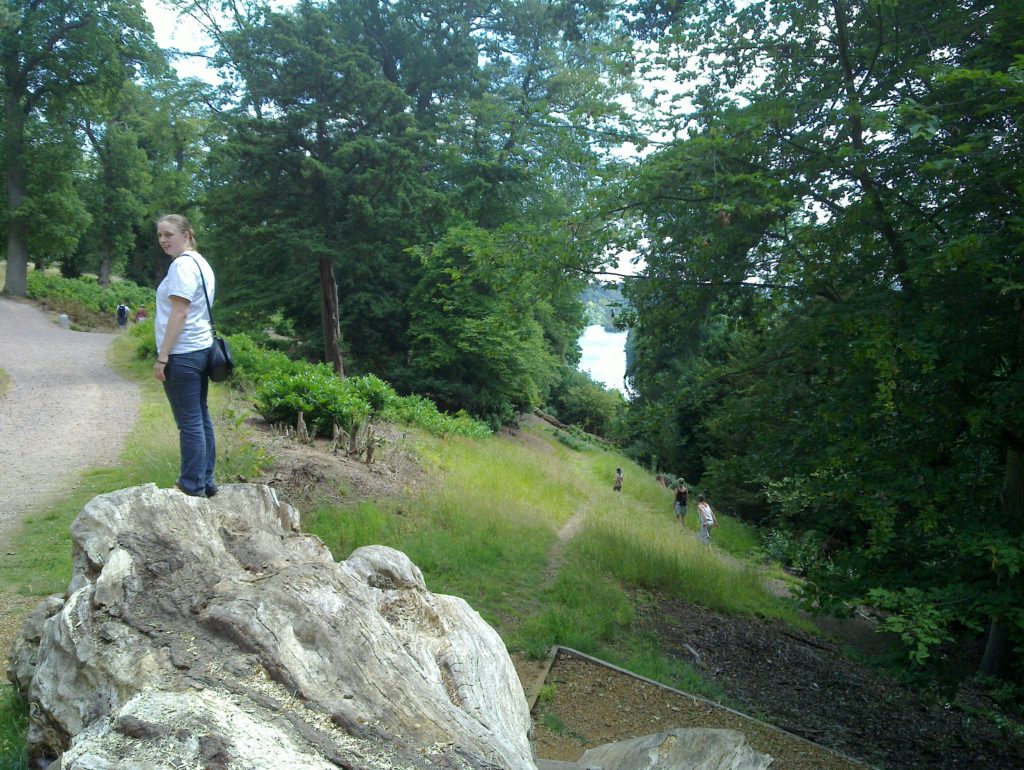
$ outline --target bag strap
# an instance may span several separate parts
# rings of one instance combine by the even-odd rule
[[[193,255],[188,256],[194,261],[197,266],[202,283],[206,303],[211,325],[211,333],[216,336],[216,330],[212,314],[212,310],[209,299],[205,282],[204,274],[200,265]]]

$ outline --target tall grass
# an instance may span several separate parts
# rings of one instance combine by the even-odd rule
[[[660,592],[722,612],[780,618],[801,625],[792,609],[765,590],[760,574],[723,550],[748,551],[756,540],[752,528],[721,515],[714,548],[696,541],[696,515],[692,508],[682,529],[673,515],[673,495],[643,469],[614,452],[586,450],[571,452],[558,465],[575,476],[574,488],[580,492],[575,508],[583,515],[582,525],[567,545],[563,565],[552,585],[544,587],[536,611],[502,634],[510,645],[537,656],[556,643],[594,654],[650,678],[724,702],[722,689],[666,650],[636,624],[635,605],[642,591]],[[623,469],[625,482],[621,494],[611,490],[616,466]],[[551,434],[545,427],[538,432]]]
[[[722,515],[714,548],[697,542],[694,513],[684,532],[672,512],[672,495],[645,471],[616,453],[584,447],[578,451],[559,443],[549,429],[535,426],[527,432],[534,439],[525,446],[497,437],[479,441],[418,436],[415,447],[435,485],[417,497],[314,510],[304,517],[304,528],[321,537],[340,559],[362,544],[385,543],[405,552],[422,569],[430,590],[462,596],[497,629],[510,649],[541,657],[555,643],[600,656],[649,677],[721,700],[721,690],[666,650],[636,624],[635,603],[640,591],[657,591],[724,612],[794,619],[791,610],[765,591],[758,573],[723,551],[721,544],[742,553],[753,541],[751,529]],[[611,491],[615,467],[622,467],[627,481],[621,494]],[[575,534],[559,546],[558,531],[575,516]],[[560,553],[556,571],[550,560]]]
[[[437,480],[425,494],[403,500],[361,504],[346,508],[322,508],[304,517],[304,529],[318,535],[339,558],[346,558],[353,548],[372,543],[389,545],[405,552],[423,571],[431,591],[460,595],[500,629],[520,614],[521,607],[534,601],[557,529],[573,512],[574,489],[567,488],[557,466],[546,462],[527,449],[494,438],[480,441],[458,437],[440,439],[420,433],[416,447],[429,477]]]
[[[611,574],[626,585],[663,592],[709,608],[726,612],[791,618],[792,613],[783,608],[764,587],[760,572],[743,564],[723,558],[719,552],[701,543],[680,528],[671,514],[653,522],[648,515],[625,519],[616,512],[606,510],[590,518],[585,529],[573,540],[573,547],[578,550],[583,561]]]
[[[6,371],[0,368],[0,398],[9,390],[10,386],[10,378]]]
[[[25,737],[28,725],[28,705],[12,686],[5,683],[0,686],[0,768],[7,770],[27,770],[29,766],[25,745]]]

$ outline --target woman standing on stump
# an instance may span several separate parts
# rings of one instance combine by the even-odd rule
[[[153,375],[162,382],[179,432],[180,454],[180,474],[175,487],[190,496],[211,497],[218,492],[214,481],[215,451],[214,432],[207,405],[209,379],[206,372],[208,353],[213,341],[207,297],[211,306],[214,302],[215,276],[209,264],[198,252],[193,227],[183,215],[172,214],[160,218],[157,223],[157,235],[160,246],[172,260],[166,276],[157,289],[155,333],[158,352]]]

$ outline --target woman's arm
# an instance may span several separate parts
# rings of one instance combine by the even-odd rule
[[[154,377],[160,381],[166,381],[164,367],[167,362],[170,352],[174,347],[185,325],[190,305],[190,301],[182,297],[172,295],[170,298],[172,306],[161,347],[157,355],[157,360],[154,365]]]

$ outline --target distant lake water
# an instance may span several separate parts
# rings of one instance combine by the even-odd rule
[[[587,327],[580,339],[581,359],[578,367],[580,371],[586,371],[597,381],[610,388],[615,388],[625,393],[624,379],[626,363],[625,348],[627,332],[607,332],[600,324]]]

